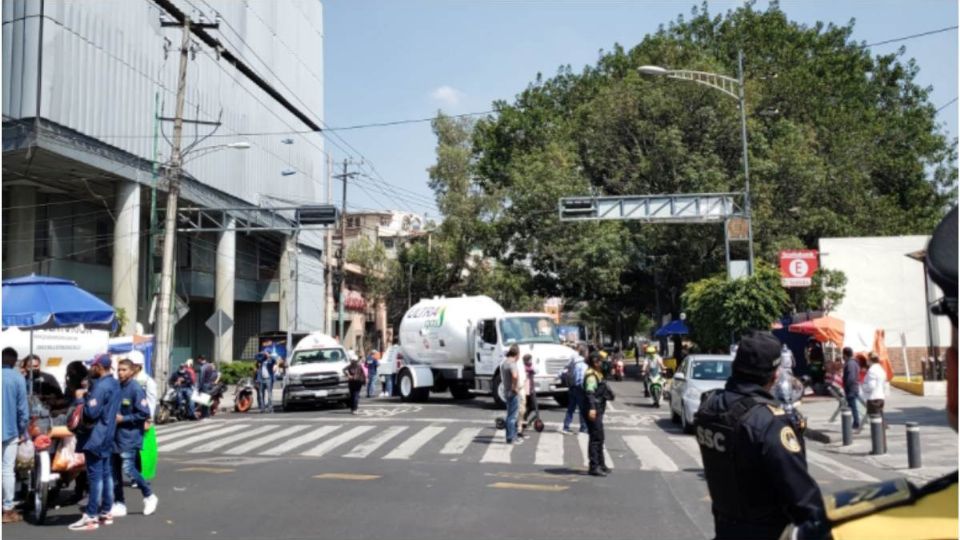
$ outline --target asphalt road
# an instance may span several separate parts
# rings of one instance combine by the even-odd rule
[[[494,419],[502,414],[487,397],[459,403],[442,396],[423,404],[405,404],[396,399],[363,400],[359,417],[339,408],[265,414],[224,414],[203,422],[162,426],[158,429],[161,454],[158,476],[153,485],[161,501],[156,515],[142,516],[141,496],[134,489],[126,489],[130,515],[94,532],[69,532],[65,526],[80,516],[76,505],[53,509],[44,525],[18,524],[2,527],[11,538],[61,538],[83,534],[105,538],[218,538],[242,539],[349,538],[492,538],[548,538],[552,539],[629,538],[685,539],[712,537],[710,505],[695,442],[669,421],[668,404],[653,409],[637,382],[613,383],[618,397],[607,417],[607,448],[615,470],[607,479],[586,476],[584,462],[585,437],[558,434],[564,411],[548,399],[541,409],[548,428],[516,448],[503,444],[503,432],[494,430]],[[809,442],[811,470],[826,492],[894,475],[874,468],[853,457],[831,453]]]

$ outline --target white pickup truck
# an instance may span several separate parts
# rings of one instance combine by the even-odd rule
[[[299,341],[290,356],[285,374],[282,401],[283,409],[288,410],[297,405],[339,401],[349,403],[349,392],[343,371],[349,363],[347,352],[335,339],[328,335],[317,332],[310,334]]]

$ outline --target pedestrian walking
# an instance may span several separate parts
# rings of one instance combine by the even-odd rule
[[[398,339],[395,337],[391,346],[383,356],[379,369],[380,374],[384,377],[384,388],[381,397],[392,397],[394,393],[394,381],[397,370],[397,356],[400,348]]]
[[[588,368],[584,376],[584,392],[587,404],[587,424],[589,436],[588,448],[589,460],[589,474],[595,476],[607,476],[611,470],[605,465],[604,446],[605,438],[603,420],[607,400],[612,397],[612,392],[608,387],[604,379],[602,371],[602,359],[599,353],[595,352],[589,354]]]
[[[586,417],[585,396],[583,388],[583,379],[587,369],[586,360],[589,351],[585,345],[579,345],[578,350],[567,364],[566,372],[568,391],[568,400],[567,409],[563,423],[562,433],[572,435],[571,425],[575,411],[579,413],[580,427],[580,433],[588,433]]]
[[[875,352],[871,352],[868,357],[870,364],[863,384],[861,388],[862,395],[866,401],[867,415],[878,415],[883,416],[883,410],[886,393],[887,374],[880,361],[880,357]],[[886,430],[886,423],[884,419],[884,427]]]
[[[196,358],[199,365],[197,376],[197,387],[198,391],[209,395],[220,379],[220,374],[214,365],[208,361],[204,355],[200,355]],[[210,408],[209,404],[205,405],[201,404],[201,418],[205,418],[210,416]]]
[[[520,444],[523,440],[517,437],[518,429],[519,395],[520,389],[519,368],[517,364],[519,356],[519,348],[515,343],[509,349],[505,358],[500,364],[500,375],[504,391],[504,396],[507,411],[505,420],[506,440],[507,444]]]
[[[842,354],[844,360],[843,377],[844,391],[848,407],[851,409],[853,421],[853,429],[858,432],[861,426],[860,417],[857,403],[859,395],[860,366],[853,354],[853,350],[849,347],[843,347]]]
[[[258,406],[261,413],[272,412],[272,395],[276,374],[277,356],[264,352],[260,352],[256,354],[255,375],[255,380],[257,391]]]
[[[375,396],[378,385],[378,369],[380,361],[380,355],[377,350],[373,350],[366,356],[367,386],[366,392],[367,398],[371,398]]]
[[[788,524],[808,522],[813,525],[824,523],[824,509],[820,490],[807,469],[803,437],[798,425],[792,423],[796,417],[787,414],[771,394],[781,359],[779,341],[770,332],[750,331],[741,339],[732,366],[732,374],[723,388],[707,392],[701,399],[701,405],[695,416],[695,424],[714,516],[716,539],[775,539]]]
[[[356,354],[352,351],[348,351],[351,363],[344,369],[344,373],[347,377],[348,381],[348,388],[350,396],[350,405],[351,413],[355,415],[358,414],[358,410],[360,397],[360,393],[366,382],[366,375],[360,362]]]
[[[114,502],[110,513],[116,518],[127,515],[124,492],[124,476],[130,480],[142,493],[144,505],[143,515],[151,515],[156,509],[158,499],[137,467],[137,458],[143,445],[144,433],[150,414],[149,404],[144,389],[134,378],[137,370],[135,365],[130,359],[123,359],[118,362],[117,372],[120,389],[119,393],[120,405],[116,418],[116,428],[113,461]]]
[[[802,540],[837,540],[885,538],[909,539],[957,538],[958,524],[958,473],[955,471],[921,486],[915,486],[901,478],[864,486],[858,486],[831,494],[827,498],[830,503],[827,508],[827,526],[821,528],[807,523],[786,528],[779,537]],[[958,211],[955,205],[934,231],[926,251],[926,266],[929,277],[943,292],[943,297],[930,307],[935,315],[948,316],[951,326],[951,343],[946,355],[947,368],[946,413],[951,426],[956,432],[958,425],[958,235]]]
[[[68,527],[72,530],[90,530],[113,523],[112,507],[114,494],[111,461],[114,448],[117,422],[116,417],[120,408],[120,389],[117,381],[111,374],[111,358],[105,354],[99,354],[90,363],[91,389],[87,391],[82,389],[77,391],[75,405],[83,404],[83,418],[91,426],[77,432],[77,449],[83,452],[85,460],[85,468],[88,476],[89,490],[88,502],[80,519]]]
[[[16,485],[15,466],[19,444],[25,440],[27,427],[29,422],[29,412],[26,381],[16,368],[17,358],[17,351],[9,347],[2,350],[2,403],[3,407],[2,428],[2,524],[22,521],[22,515],[14,508],[14,501]]]

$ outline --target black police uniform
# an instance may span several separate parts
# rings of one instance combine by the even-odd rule
[[[769,354],[779,355],[778,341],[766,332],[758,349],[757,342],[749,335],[741,343],[734,365],[734,373],[723,388],[705,394],[695,418],[696,433],[704,464],[704,470],[712,503],[717,540],[732,539],[777,538],[788,524],[806,522],[812,524],[822,524],[824,512],[821,492],[807,469],[804,444],[801,432],[771,394],[755,381],[763,375],[746,376],[738,372],[738,361],[747,356],[765,356],[765,369],[772,377],[775,361]],[[755,360],[746,359],[741,365]]]

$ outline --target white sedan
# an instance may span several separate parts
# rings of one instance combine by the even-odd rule
[[[681,363],[674,375],[669,395],[671,418],[674,423],[680,423],[686,433],[692,432],[694,415],[699,408],[701,396],[704,392],[717,388],[722,388],[731,374],[733,357],[729,355],[689,355]]]

